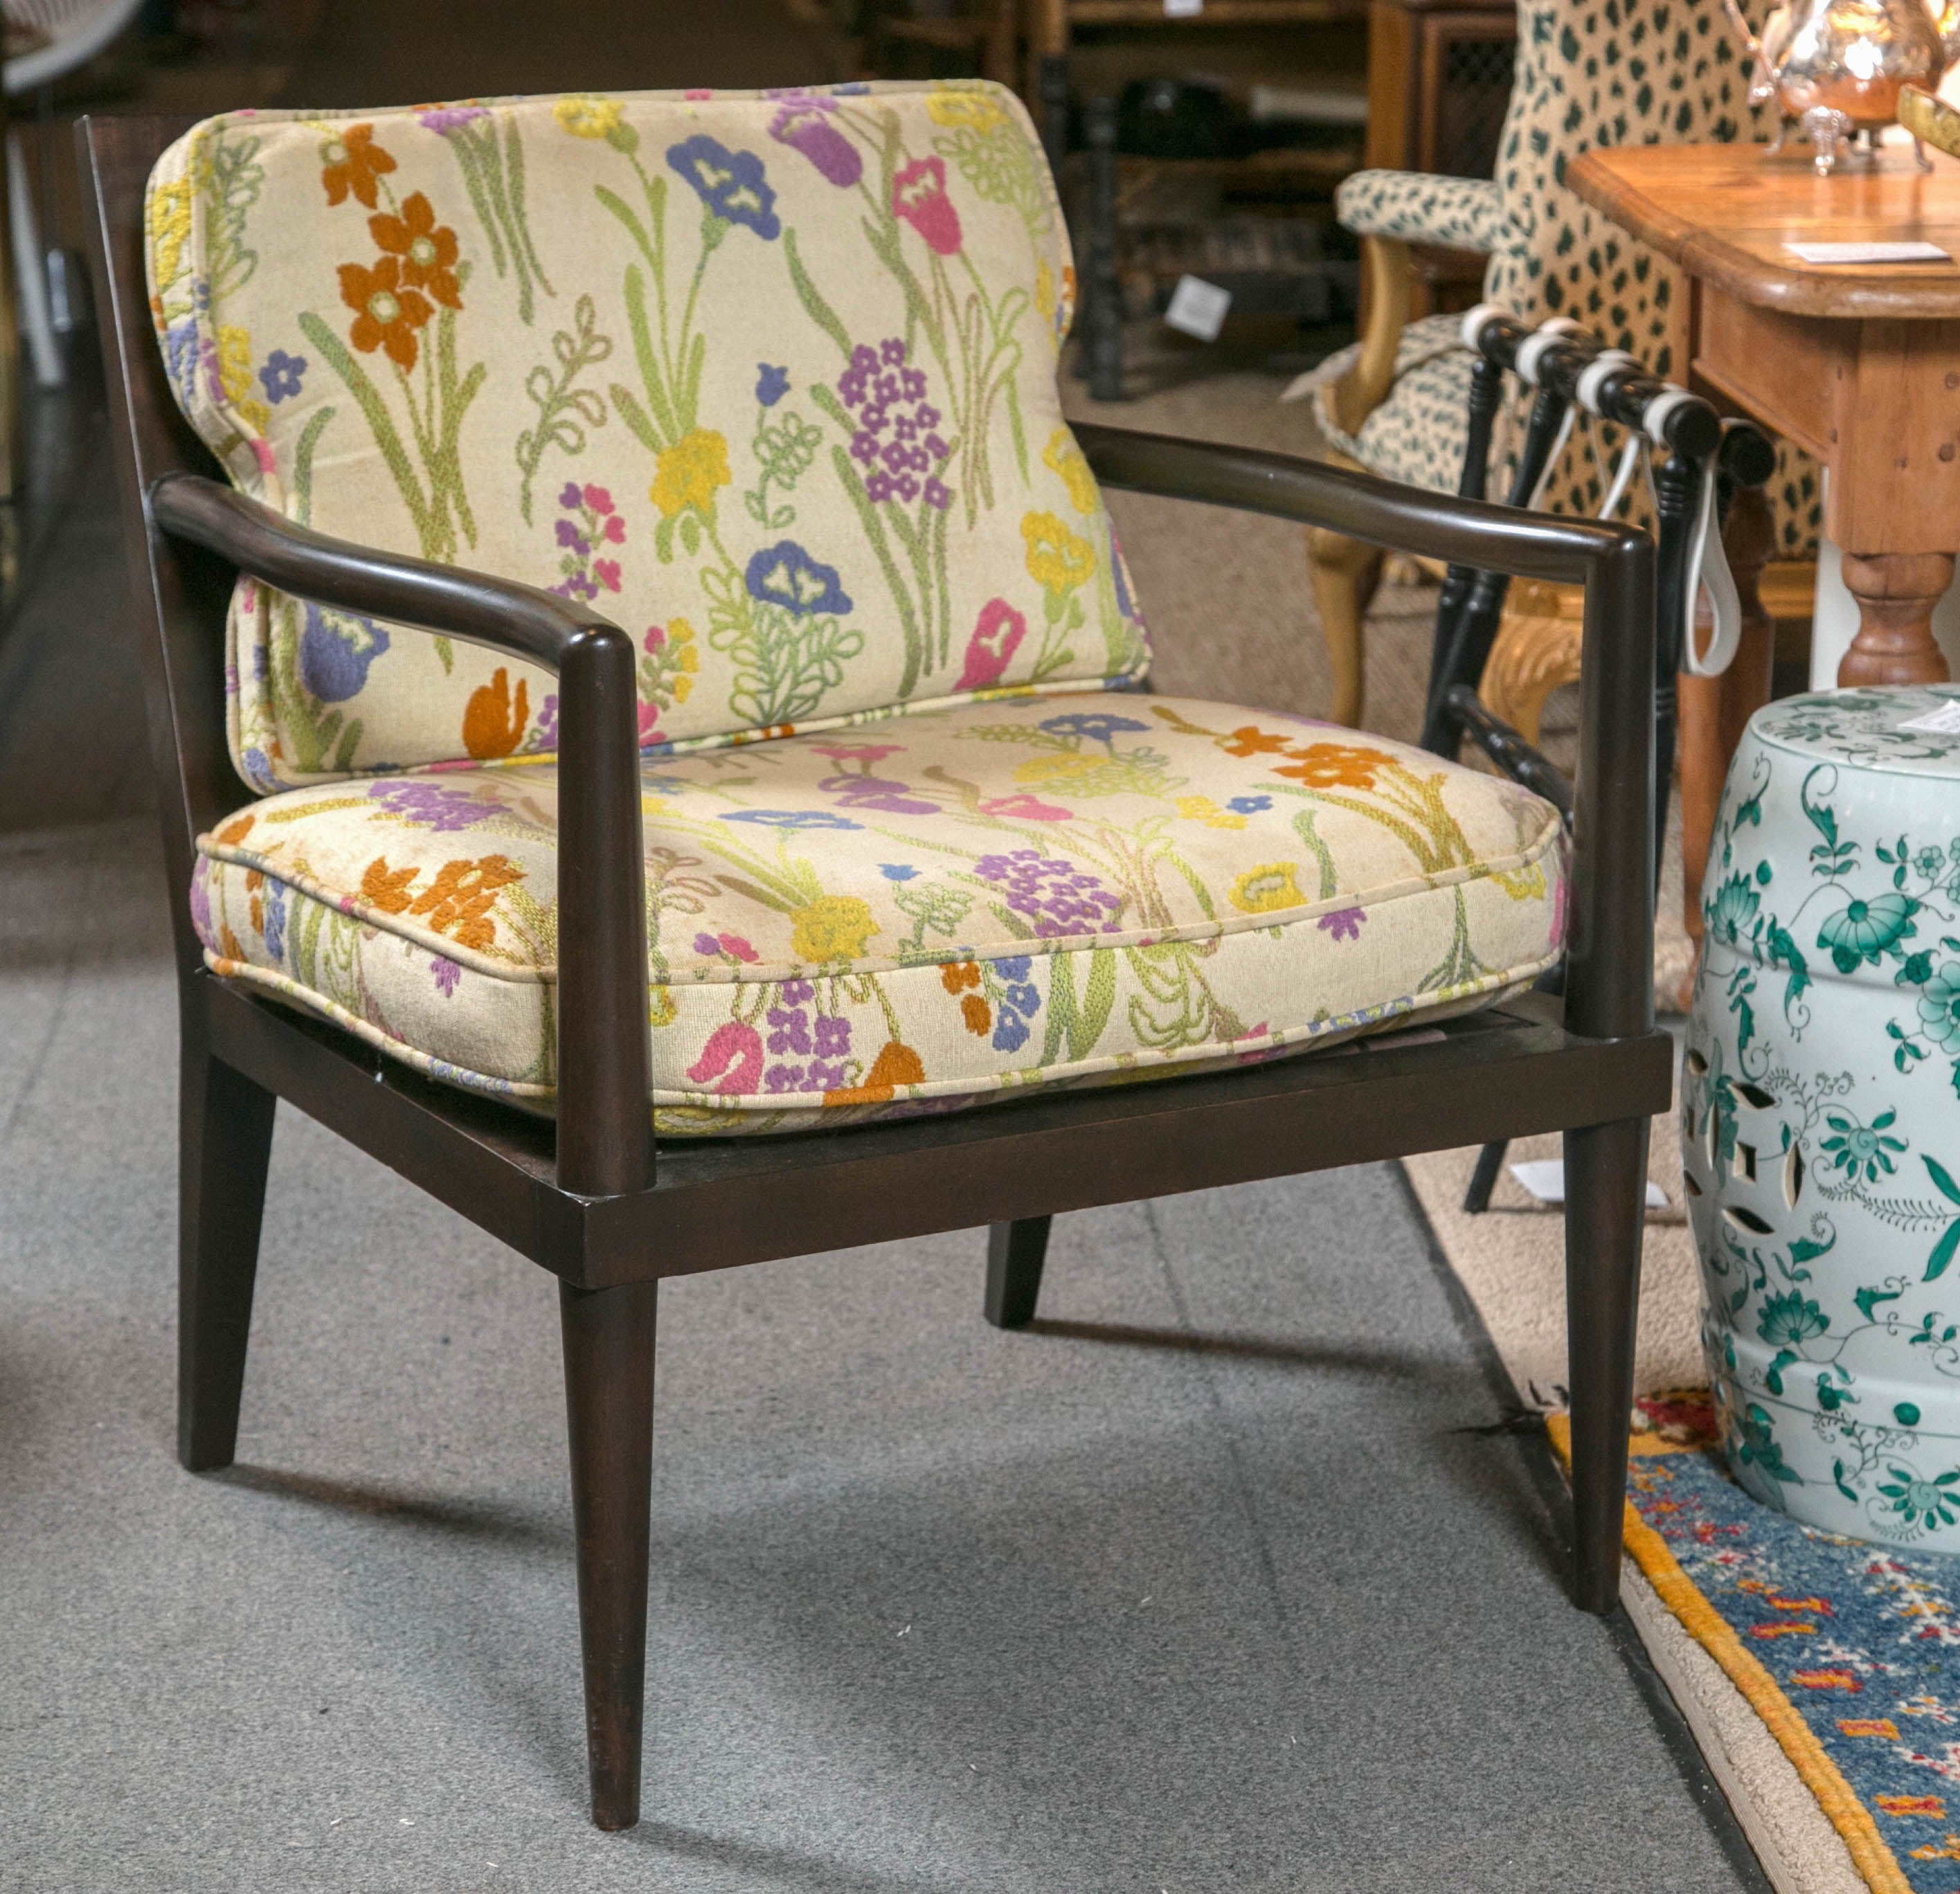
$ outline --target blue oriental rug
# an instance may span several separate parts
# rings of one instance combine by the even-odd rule
[[[1751,1499],[1729,1479],[1715,1442],[1714,1413],[1704,1393],[1647,1397],[1639,1403],[1631,1456],[1625,1546],[1664,1603],[1724,1670],[1780,1744],[1846,1843],[1858,1871],[1879,1894],[1960,1894],[1960,1559],[1852,1540],[1803,1526]],[[1548,1425],[1562,1459],[1568,1445],[1564,1416],[1551,1416]]]

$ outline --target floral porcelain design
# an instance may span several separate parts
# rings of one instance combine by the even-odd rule
[[[1685,1176],[1704,1280],[1704,1343],[1728,1459],[1738,1479],[1758,1498],[1831,1532],[1960,1552],[1960,692],[1937,687],[1837,691],[1783,701],[1757,713],[1731,767],[1703,892],[1707,948],[1694,996],[1681,1104]]]

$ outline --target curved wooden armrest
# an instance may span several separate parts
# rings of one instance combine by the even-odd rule
[[[301,527],[259,501],[202,476],[172,472],[154,481],[146,496],[151,520],[163,533],[203,546],[253,576],[303,598],[419,627],[546,666],[559,674],[558,1060],[557,1162],[560,1187],[585,1196],[603,1196],[648,1188],[653,1178],[647,961],[635,645],[625,631],[580,604],[519,583],[361,546]]]
[[[1300,456],[1082,424],[1074,431],[1093,472],[1108,485],[1262,512],[1451,564],[1585,586],[1579,777],[1573,795],[1573,869],[1567,958],[1567,1020],[1571,1031],[1601,1039],[1636,1035],[1652,1029],[1653,685],[1655,658],[1654,546],[1647,534],[1623,525],[1528,511],[1404,485]]]

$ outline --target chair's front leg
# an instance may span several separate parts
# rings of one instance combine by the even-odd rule
[[[1564,1133],[1568,1352],[1575,1603],[1602,1615],[1618,1603],[1648,1152],[1649,1120],[1624,1120]]]
[[[228,1466],[234,1460],[275,1104],[275,1096],[207,1052],[200,1032],[186,1030],[180,1070],[179,1327],[179,1458],[189,1471],[204,1471]]]
[[[657,1284],[650,1281],[590,1292],[561,1284],[561,1311],[566,1380],[593,1821],[603,1830],[628,1829],[639,1820],[649,1562],[651,1454]]]

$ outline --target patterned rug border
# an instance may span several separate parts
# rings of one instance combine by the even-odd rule
[[[1855,1867],[1877,1894],[1913,1894],[1909,1881],[1870,1814],[1803,1717],[1769,1673],[1679,1565],[1659,1534],[1645,1522],[1630,1498],[1624,1506],[1623,1543],[1662,1603],[1731,1679],[1777,1743],[1847,1846]],[[1700,1451],[1697,1444],[1669,1441],[1656,1432],[1636,1432],[1630,1443],[1630,1458]],[[1570,1422],[1566,1413],[1546,1415],[1546,1431],[1563,1470],[1570,1472]],[[1669,1398],[1707,1400],[1706,1390],[1694,1390]]]

